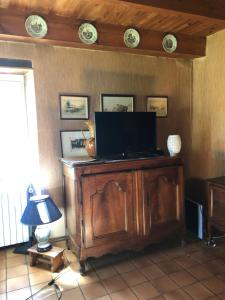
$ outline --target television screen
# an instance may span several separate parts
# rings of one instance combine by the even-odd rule
[[[131,158],[147,156],[156,152],[156,116],[154,112],[95,112],[95,129],[96,151],[97,159],[114,159]]]

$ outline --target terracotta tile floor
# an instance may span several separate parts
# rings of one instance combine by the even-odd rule
[[[37,300],[48,299],[57,300],[57,291],[52,286],[48,286],[48,282],[53,278],[59,277],[56,281],[62,293],[62,299],[67,300],[129,300],[138,299],[142,300],[153,299],[178,299],[176,300],[194,299],[198,300],[205,299],[225,299],[225,241],[219,241],[217,247],[211,248],[206,247],[203,241],[192,241],[183,247],[173,244],[163,244],[152,246],[147,250],[140,253],[134,253],[128,252],[117,255],[105,256],[88,262],[89,270],[86,276],[82,277],[79,273],[79,265],[74,254],[70,250],[65,250],[65,256],[70,265],[57,273],[51,273],[47,264],[43,262],[34,267],[29,267],[29,256],[13,253],[14,248],[0,249],[0,300]],[[54,244],[59,247],[65,248],[65,242]]]

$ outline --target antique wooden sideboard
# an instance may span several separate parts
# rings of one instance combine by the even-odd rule
[[[66,203],[66,224],[70,240],[70,246],[75,251],[81,266],[81,272],[85,272],[85,260],[89,257],[97,257],[109,253],[116,253],[123,250],[139,250],[151,243],[158,242],[172,235],[182,236],[185,227],[184,222],[183,172],[182,160],[180,158],[164,157],[155,158],[118,161],[80,163],[70,164],[63,163],[64,182]]]

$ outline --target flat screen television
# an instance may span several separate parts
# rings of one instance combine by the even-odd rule
[[[156,153],[156,116],[154,112],[95,112],[95,133],[96,153],[97,159],[120,159],[146,157]]]

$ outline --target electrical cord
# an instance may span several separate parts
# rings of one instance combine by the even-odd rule
[[[53,287],[54,286],[57,297],[57,300],[60,300],[62,297],[62,293],[59,287],[56,283],[53,283]]]
[[[54,286],[55,292],[57,296],[57,300],[60,300],[62,297],[62,293],[59,287],[56,282],[59,278],[67,272],[70,270],[66,269],[71,265],[71,261],[70,263],[69,261],[65,255],[64,259],[66,262],[64,269],[53,279],[50,281],[44,286],[36,292],[33,294],[32,294],[27,298],[24,300],[29,300],[33,299],[34,296],[38,294],[42,291],[46,289],[46,288],[50,286]]]
[[[211,239],[216,239],[225,238],[225,234],[221,236],[212,236]]]
[[[24,300],[30,300],[34,298],[35,300],[35,296],[39,294],[40,292],[44,290],[48,287],[50,286],[54,286],[56,295],[57,295],[57,300],[60,300],[62,296],[62,292],[61,292],[59,287],[58,286],[55,282],[55,279],[52,280],[47,284],[40,289],[36,292],[32,294],[27,298]],[[59,296],[58,294],[59,291]]]

